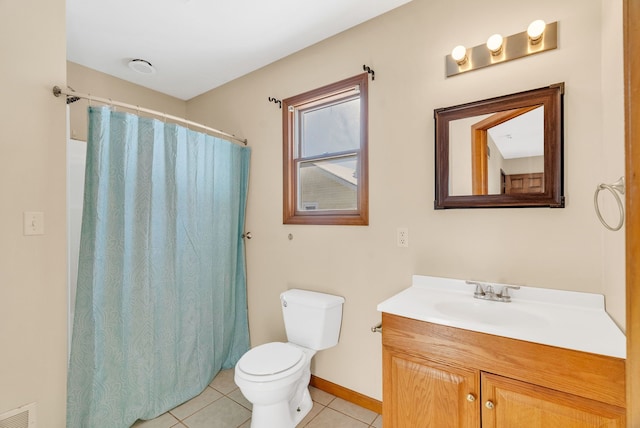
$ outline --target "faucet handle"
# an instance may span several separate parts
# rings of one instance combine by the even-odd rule
[[[511,297],[509,294],[509,289],[513,289],[516,290],[520,289],[520,286],[516,286],[504,285],[500,293],[497,295],[502,299],[508,301],[510,301]]]
[[[479,296],[484,296],[485,294],[484,290],[483,289],[481,284],[477,283],[476,285],[476,289],[475,290],[474,295],[478,297]]]
[[[465,283],[471,285],[475,285],[476,287],[474,294],[475,297],[480,297],[485,295],[485,292],[481,283],[479,282],[474,281],[470,281],[466,280]]]

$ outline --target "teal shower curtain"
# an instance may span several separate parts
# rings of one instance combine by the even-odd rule
[[[80,253],[74,325],[68,376],[67,427],[78,428],[130,427],[137,419],[153,418],[202,392],[220,369],[232,367],[249,347],[243,231],[245,212],[250,149],[173,124],[102,108],[89,108],[89,131]]]

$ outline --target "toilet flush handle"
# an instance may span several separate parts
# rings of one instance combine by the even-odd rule
[[[287,301],[283,298],[281,299],[283,307],[287,307]]]

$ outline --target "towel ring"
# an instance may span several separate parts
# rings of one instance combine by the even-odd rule
[[[624,223],[624,209],[622,201],[618,193],[623,194],[625,193],[624,177],[621,177],[619,180],[612,184],[606,184],[602,183],[597,186],[594,196],[594,207],[598,218],[603,225],[608,229],[612,231],[619,231]],[[598,196],[601,190],[607,189],[615,198],[619,209],[620,217],[618,224],[614,227],[610,226],[604,219],[601,214],[598,202]]]

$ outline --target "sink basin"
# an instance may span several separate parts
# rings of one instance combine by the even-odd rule
[[[454,318],[458,320],[474,322],[495,325],[509,325],[513,326],[518,325],[524,326],[529,325],[535,325],[539,327],[550,324],[547,320],[541,316],[527,311],[511,303],[496,302],[474,299],[470,296],[467,300],[445,301],[436,302],[433,308],[444,317],[449,319]]]
[[[605,311],[604,296],[598,294],[522,286],[513,292],[511,302],[499,302],[473,298],[475,287],[459,279],[414,275],[412,285],[382,302],[377,307],[379,311],[421,321],[547,345],[622,358],[626,358],[626,337]],[[494,284],[494,289],[499,290],[507,284]]]

